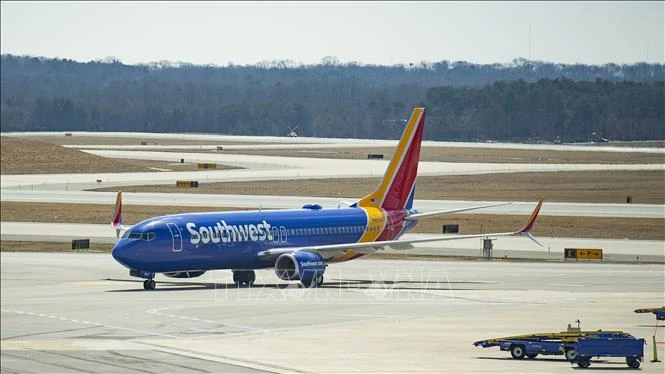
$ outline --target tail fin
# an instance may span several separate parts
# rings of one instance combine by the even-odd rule
[[[122,200],[122,193],[120,190],[117,195],[114,212],[111,222],[111,226],[116,229],[116,235],[119,236],[120,231],[123,230],[123,223]]]
[[[414,108],[413,112],[401,137],[394,155],[381,181],[376,190],[363,198],[358,202],[358,206],[365,207],[379,207],[388,210],[396,210],[408,208],[412,201],[412,197],[415,190],[415,185],[425,118],[425,108]]]

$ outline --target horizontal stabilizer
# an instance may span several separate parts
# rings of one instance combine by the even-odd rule
[[[468,207],[441,211],[421,213],[414,214],[409,216],[404,219],[406,220],[418,220],[423,218],[427,218],[435,216],[466,211],[481,209],[492,207],[501,206],[511,204],[510,202],[506,202],[502,203],[497,203],[479,206]]]
[[[388,249],[399,250],[410,250],[415,248],[412,244],[406,243],[405,244],[399,245],[400,244],[395,244],[387,246]]]

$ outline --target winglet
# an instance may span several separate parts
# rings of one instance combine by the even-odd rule
[[[537,205],[531,215],[526,225],[521,229],[515,232],[515,234],[519,234],[525,236],[533,241],[542,247],[542,245],[534,238],[530,232],[532,230],[536,220],[538,216],[544,200],[544,196],[542,196],[539,201]]]
[[[119,237],[120,232],[123,228],[123,224],[122,203],[122,193],[120,190],[117,195],[114,212],[111,223],[111,226],[116,229],[116,236]]]

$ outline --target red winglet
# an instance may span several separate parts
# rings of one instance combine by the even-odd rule
[[[521,234],[524,234],[529,233],[532,229],[538,216],[540,210],[544,200],[544,196],[542,196],[539,201],[537,205],[531,215],[527,224],[520,230],[515,233]]]

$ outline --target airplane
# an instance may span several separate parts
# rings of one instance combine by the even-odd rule
[[[425,121],[425,108],[415,108],[398,143],[397,149],[381,181],[373,192],[347,206],[325,209],[318,204],[306,204],[301,209],[192,213],[176,214],[150,218],[131,226],[124,226],[122,214],[122,192],[118,192],[111,226],[116,229],[117,235],[124,232],[112,250],[113,258],[130,270],[130,275],[144,279],[143,286],[145,290],[155,290],[155,274],[160,273],[168,277],[181,278],[199,277],[209,270],[228,269],[233,270],[233,282],[239,286],[251,286],[255,280],[255,270],[272,268],[280,280],[299,281],[305,287],[317,287],[323,285],[323,276],[328,264],[349,261],[388,247],[401,250],[411,249],[417,243],[487,237],[522,235],[543,246],[530,234],[543,203],[542,196],[525,226],[513,232],[444,236],[399,240],[399,238],[414,228],[419,220],[443,214],[479,209],[508,204],[498,203],[433,212],[422,213],[413,208],[416,178]]]
[[[661,307],[653,308],[643,308],[634,310],[635,313],[652,313],[656,315],[656,317],[657,321],[664,320],[665,320],[665,306]]]

